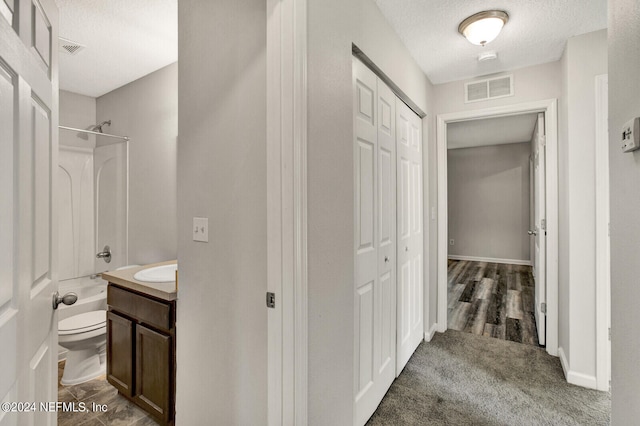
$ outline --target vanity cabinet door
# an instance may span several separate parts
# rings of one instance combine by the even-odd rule
[[[136,325],[136,378],[135,395],[141,405],[157,417],[166,421],[171,417],[170,411],[174,405],[170,399],[172,386],[171,379],[173,346],[172,341],[172,336],[160,333],[141,325]]]
[[[133,396],[134,383],[133,366],[133,335],[134,323],[128,319],[109,311],[107,313],[107,380],[123,394],[129,397]]]

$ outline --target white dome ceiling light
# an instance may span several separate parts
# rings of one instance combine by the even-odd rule
[[[461,22],[458,28],[459,33],[469,40],[473,44],[483,46],[495,39],[499,34],[503,27],[508,21],[509,18],[507,13],[503,11],[494,10],[478,12]]]

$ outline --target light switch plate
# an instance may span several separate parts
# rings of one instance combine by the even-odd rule
[[[193,227],[192,229],[193,233],[193,241],[204,242],[208,242],[208,218],[193,217]]]
[[[640,148],[640,118],[636,117],[624,124],[621,137],[622,141],[622,152],[631,152],[636,150]]]

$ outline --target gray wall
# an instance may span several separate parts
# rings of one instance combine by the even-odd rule
[[[59,124],[62,126],[86,129],[90,126],[96,124],[96,99],[91,97],[61,90],[59,93]],[[75,146],[87,148],[95,148],[95,136],[91,135],[84,135],[87,139],[78,136],[78,132],[63,130],[59,130],[59,145]]]
[[[530,192],[529,159],[531,146],[529,142],[448,150],[448,239],[455,239],[455,245],[449,245],[449,255],[519,260],[530,261],[530,238],[527,233],[530,217]]]
[[[612,329],[612,425],[636,424],[640,415],[640,405],[637,400],[640,387],[640,369],[637,364],[640,351],[640,335],[637,330],[640,319],[640,281],[640,263],[637,258],[640,245],[640,226],[635,220],[640,210],[640,197],[637,184],[640,180],[640,151],[623,154],[620,149],[619,136],[624,123],[631,118],[640,116],[640,80],[637,75],[640,68],[640,50],[639,37],[640,19],[637,0],[609,0],[609,97],[610,153],[611,263]]]
[[[591,380],[595,387],[596,365],[596,306],[595,259],[596,253],[595,230],[596,226],[595,207],[595,149],[596,145],[595,120],[595,76],[607,73],[607,34],[605,29],[568,39],[562,61],[563,96],[559,107],[559,204],[559,238],[559,350],[570,380],[579,377],[583,380]]]
[[[265,291],[266,287],[266,166],[265,23],[268,16],[263,2],[255,0],[204,2],[189,0],[179,2],[179,117],[180,139],[178,153],[179,225],[180,302],[190,309],[177,311],[181,331],[178,346],[177,419],[179,423],[266,424],[267,359]],[[354,311],[353,196],[352,43],[356,44],[419,106],[431,114],[427,100],[431,85],[371,0],[330,0],[308,2],[308,324],[309,342],[308,375],[308,402],[309,424],[351,424],[353,420]],[[192,216],[209,216],[210,244],[192,243],[190,231]]]
[[[354,27],[359,0],[316,0],[308,2],[308,246],[308,425],[345,425],[353,423],[354,353],[354,259],[353,246],[354,224],[353,213],[354,195],[353,172],[353,133],[351,44],[354,38]]]
[[[112,120],[111,126],[104,126],[104,132],[128,136],[132,139],[129,143],[129,263],[145,264],[174,259],[177,255],[176,210],[177,195],[176,188],[176,146],[178,114],[177,81],[178,65],[174,63],[102,96],[97,99],[97,122]]]
[[[437,114],[451,113],[455,112],[482,109],[486,108],[554,98],[558,98],[561,92],[560,61],[522,68],[499,74],[495,76],[513,74],[514,78],[514,96],[478,102],[464,103],[464,83],[472,80],[457,81],[435,85],[436,102]],[[487,77],[478,77],[482,79]]]
[[[371,0],[316,0],[308,2],[308,258],[308,317],[309,347],[308,370],[309,378],[308,408],[310,425],[344,425],[353,423],[354,353],[354,292],[353,288],[354,266],[353,240],[354,230],[353,207],[354,203],[351,44],[355,43],[370,58],[420,107],[432,115],[427,98],[431,85]],[[434,139],[424,143],[435,143]]]
[[[212,1],[182,0],[178,2],[179,30],[179,63],[178,226],[179,295],[177,353],[177,424],[264,425],[267,419],[267,310],[264,302],[267,276],[266,136],[266,6],[263,0],[222,0]],[[209,218],[209,243],[192,242],[192,218],[197,216]]]

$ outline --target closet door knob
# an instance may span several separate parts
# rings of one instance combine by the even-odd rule
[[[386,255],[384,259],[385,263],[388,263],[389,261],[389,259]]]

